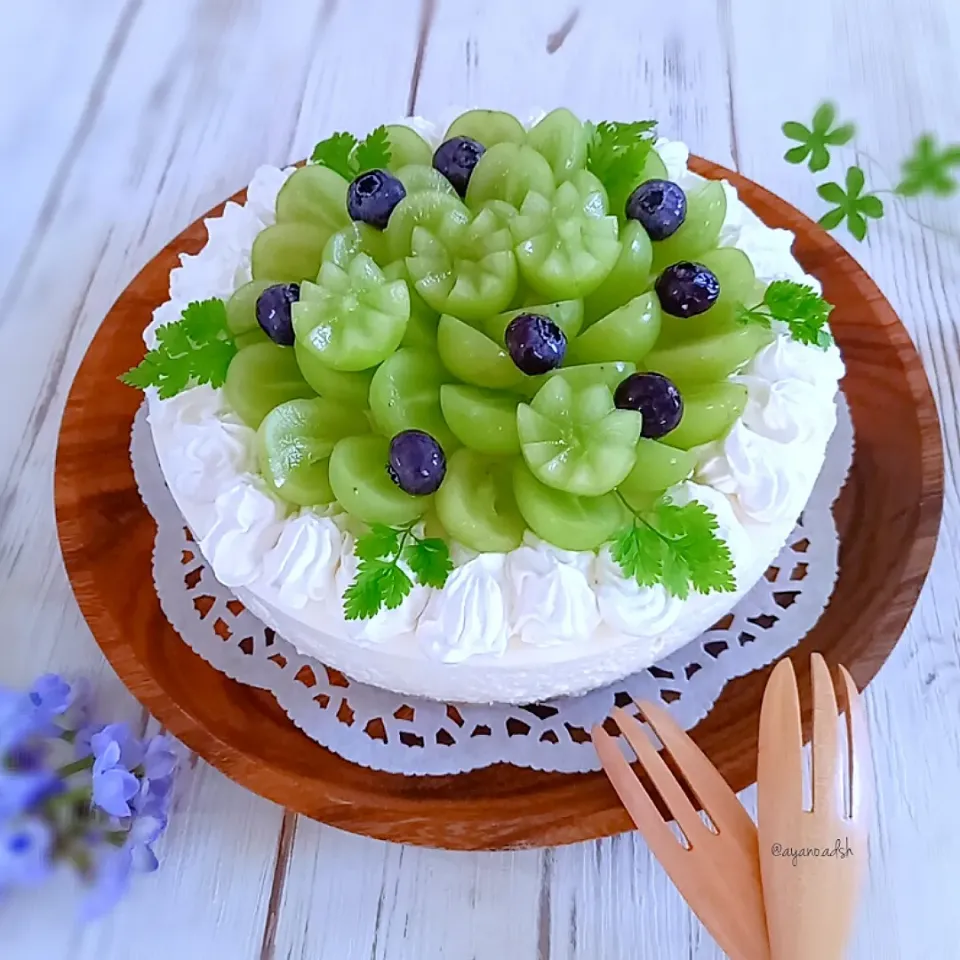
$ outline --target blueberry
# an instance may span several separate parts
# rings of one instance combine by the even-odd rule
[[[680,422],[683,411],[682,397],[676,385],[667,377],[658,373],[632,373],[618,385],[614,395],[615,406],[620,409],[637,410],[642,414],[641,436],[652,439],[661,438],[676,428]]]
[[[352,181],[349,187],[347,197],[347,209],[352,220],[364,222],[380,230],[386,227],[393,210],[406,195],[406,191],[402,183],[394,176],[384,170],[374,170],[362,174]]]
[[[465,196],[470,178],[480,158],[485,151],[484,146],[476,141],[466,137],[454,137],[439,146],[433,156],[433,167],[450,182],[461,197]]]
[[[434,493],[440,486],[446,473],[446,457],[440,445],[429,433],[414,429],[401,431],[392,438],[389,449],[389,460],[387,471],[393,481],[405,492],[412,495],[426,495]]]
[[[718,279],[708,268],[701,264],[687,261],[682,261],[669,266],[661,273],[656,282],[655,287],[662,309],[670,315],[682,318],[687,318],[701,314],[710,308],[718,299],[720,292],[720,285]]]
[[[514,363],[524,373],[530,375],[540,375],[558,367],[562,364],[566,351],[567,341],[563,330],[552,320],[545,316],[534,314],[521,314],[510,321],[505,332],[505,344]]]
[[[633,191],[627,201],[625,210],[627,218],[639,221],[653,241],[661,241],[673,235],[684,222],[687,209],[686,195],[681,187],[673,182],[665,180],[650,180],[643,183]]]
[[[256,317],[260,326],[271,340],[282,346],[292,346],[294,342],[294,330],[292,320],[292,305],[298,301],[300,296],[300,285],[296,283],[284,283],[267,287],[258,297],[256,303]]]

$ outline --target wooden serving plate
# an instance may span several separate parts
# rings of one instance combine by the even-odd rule
[[[269,693],[232,681],[196,655],[172,629],[160,609],[150,570],[155,527],[137,492],[128,454],[131,421],[142,398],[115,378],[138,361],[143,351],[141,333],[155,307],[168,298],[168,275],[182,252],[196,253],[206,241],[205,227],[197,220],[148,263],[116,302],[93,340],[73,384],[63,418],[56,461],[55,494],[58,529],[65,563],[78,603],[105,655],[132,692],[169,730],[210,763],[247,788],[310,817],[347,830],[389,840],[459,849],[482,849],[562,844],[624,832],[632,826],[603,774],[555,775],[503,764],[459,775],[411,777],[376,772],[350,763],[312,741],[291,722]],[[762,187],[722,167],[695,158],[693,168],[708,177],[728,179],[766,223],[796,232],[795,254],[806,270],[822,279],[826,298],[836,305],[832,325],[848,366],[845,389],[855,427],[856,449],[852,472],[835,508],[841,544],[839,577],[833,598],[818,624],[790,654],[800,677],[806,731],[809,735],[809,653],[819,651],[832,663],[845,663],[861,689],[872,679],[896,643],[920,591],[933,554],[941,514],[943,467],[939,422],[928,382],[909,336],[875,284],[837,242],[805,216]],[[755,780],[759,713],[769,667],[729,683],[708,717],[693,730],[692,735],[737,791]]]

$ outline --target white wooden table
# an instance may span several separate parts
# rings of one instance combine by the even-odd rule
[[[808,118],[819,99],[831,96],[861,127],[860,145],[892,169],[923,129],[960,141],[960,7],[955,0],[692,0],[593,0],[362,0],[7,0],[0,21],[0,418],[0,683],[24,685],[44,669],[92,675],[105,711],[135,721],[146,719],[99,653],[73,599],[58,554],[52,505],[52,466],[59,417],[72,376],[104,312],[142,264],[195,217],[246,183],[258,163],[283,164],[306,155],[321,132],[365,128],[411,112],[430,116],[452,103],[498,106],[519,112],[562,104],[595,118],[659,118],[663,132],[771,187],[809,213],[823,210],[807,171],[784,164],[780,121]],[[160,851],[162,863],[106,921],[84,929],[74,923],[75,891],[69,877],[0,905],[0,955],[6,960],[142,960],[216,958],[563,960],[711,958],[721,955],[635,835],[555,850],[469,855],[394,846],[348,835],[282,811],[197,761],[182,775],[180,804]],[[960,624],[960,510],[954,465],[960,454],[956,384],[960,375],[960,243],[921,229],[896,210],[854,251],[882,287],[917,340],[938,398],[947,448],[945,523],[934,569],[910,628],[867,694],[877,751],[878,827],[873,839],[870,881],[853,956],[875,960],[949,960],[958,956],[960,848],[955,812],[960,786]],[[957,229],[960,200],[918,211],[944,229]]]

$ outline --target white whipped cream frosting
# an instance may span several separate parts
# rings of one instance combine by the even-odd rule
[[[286,635],[306,653],[315,652],[314,636],[395,651],[404,658],[442,664],[517,658],[530,665],[533,653],[548,660],[617,636],[661,654],[665,636],[675,648],[708,626],[703,613],[720,603],[715,596],[678,600],[659,586],[643,588],[623,575],[605,546],[599,553],[562,551],[527,534],[522,546],[509,554],[477,554],[453,545],[455,568],[442,591],[416,586],[401,605],[366,621],[345,621],[341,596],[357,571],[351,532],[321,510],[293,510],[269,492],[256,474],[255,433],[228,410],[220,391],[198,386],[166,402],[148,392],[150,419],[160,463],[171,490],[220,582],[236,589],[260,617],[287,625]],[[844,368],[838,352],[802,345],[781,333],[732,379],[747,386],[747,409],[726,438],[701,448],[694,481],[681,484],[669,493],[677,503],[698,499],[714,512],[733,556],[740,593],[749,588],[785,539],[810,492],[835,422],[834,396]],[[274,221],[276,195],[291,171],[261,166],[249,186],[247,205],[227,204],[221,217],[207,220],[209,242],[197,256],[181,256],[182,265],[171,273],[171,300],[158,308],[144,338],[151,345],[156,326],[176,320],[188,302],[215,296],[225,298],[250,277],[250,249],[258,232]],[[819,286],[791,256],[792,233],[767,227],[738,199],[735,189],[725,182],[728,204],[720,243],[736,246],[749,255],[760,280],[791,279]],[[687,168],[688,150],[681,142],[660,141],[656,146],[672,178],[687,188],[701,179]],[[371,680],[390,686],[392,678],[371,668]],[[436,129],[422,121],[414,125],[429,138]],[[394,688],[415,690],[416,683],[397,680]],[[736,596],[720,595],[727,609]],[[519,689],[503,699],[523,699]],[[575,677],[563,689],[579,689]],[[352,659],[354,676],[364,672]],[[322,649],[331,661],[329,642]]]

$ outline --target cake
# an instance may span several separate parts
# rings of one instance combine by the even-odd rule
[[[655,137],[653,123],[586,123],[560,108],[525,126],[504,112],[472,110],[441,126],[417,120],[377,129],[361,141],[346,133],[323,140],[302,168],[259,168],[241,203],[206,221],[209,242],[170,274],[170,299],[156,310],[144,336],[149,353],[124,380],[146,391],[151,432],[166,482],[214,575],[254,613],[302,652],[358,680],[406,694],[446,701],[523,703],[587,691],[647,667],[710,628],[761,577],[790,534],[824,462],[843,365],[826,323],[830,307],[791,254],[792,233],[765,226],[726,182],[704,180],[689,169],[686,145]]]

